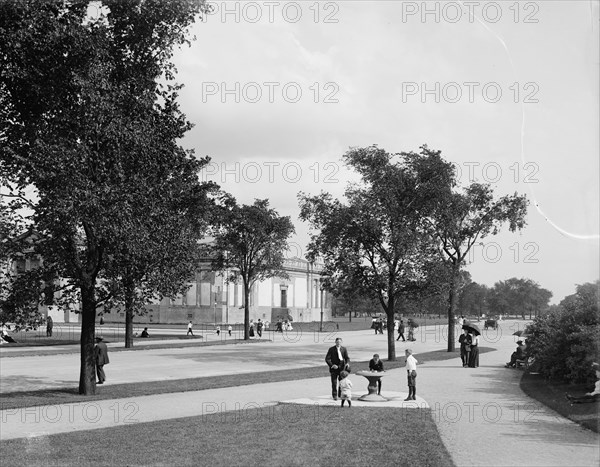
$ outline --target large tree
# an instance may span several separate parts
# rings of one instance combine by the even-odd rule
[[[490,310],[493,314],[500,315],[500,314],[507,315],[511,314],[520,315],[524,318],[526,313],[537,315],[548,307],[549,301],[552,296],[550,291],[541,287],[534,280],[523,278],[510,278],[504,281],[497,281],[489,291],[488,296],[488,302]]]
[[[214,270],[229,271],[226,280],[233,281],[241,280],[243,285],[244,301],[244,339],[249,340],[249,323],[250,319],[249,298],[251,288],[257,282],[273,277],[288,278],[283,268],[288,239],[295,231],[293,224],[288,216],[280,216],[274,209],[270,208],[268,200],[257,200],[251,205],[238,205],[234,198],[225,195],[221,211],[217,214],[214,244],[209,248],[213,259],[212,266]]]
[[[503,224],[507,223],[510,231],[513,232],[524,227],[528,201],[524,197],[516,194],[495,199],[490,185],[475,183],[463,189],[455,189],[453,182],[444,190],[440,190],[436,209],[433,216],[425,216],[429,224],[430,235],[438,241],[438,250],[442,259],[448,266],[451,272],[450,277],[448,305],[448,351],[454,351],[455,347],[454,324],[458,294],[459,280],[461,269],[470,250],[479,240],[489,235],[496,235]]]
[[[141,202],[153,180],[162,178],[160,173],[136,177],[136,170],[148,163],[154,169],[175,160],[175,166],[187,159],[187,177],[203,166],[175,144],[190,127],[176,105],[177,86],[170,83],[175,71],[170,60],[174,46],[186,42],[187,28],[204,8],[204,2],[191,0],[164,2],[157,0],[104,1],[99,18],[87,18],[88,1],[41,0],[0,3],[0,171],[18,187],[34,186],[33,222],[40,236],[35,246],[45,263],[79,290],[82,315],[80,393],[95,394],[94,355],[95,316],[98,303],[98,282],[109,258],[118,258],[123,249],[114,247],[131,236],[124,233],[137,227],[135,204]],[[167,182],[177,171],[166,171]]]
[[[439,263],[434,244],[424,230],[423,214],[431,210],[432,193],[437,192],[441,177],[449,172],[448,164],[437,155],[425,151],[421,154],[407,153],[391,154],[375,146],[351,149],[343,157],[346,164],[362,177],[359,183],[349,185],[345,192],[346,204],[325,193],[311,197],[300,192],[301,219],[309,222],[314,229],[308,249],[310,259],[323,258],[325,265],[324,274],[335,280],[349,282],[364,295],[376,299],[386,314],[389,323],[393,323],[399,299],[414,295],[425,287],[438,269]],[[396,360],[394,330],[393,326],[388,326],[388,360]]]

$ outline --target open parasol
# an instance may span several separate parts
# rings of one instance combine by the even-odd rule
[[[465,329],[470,332],[476,335],[480,335],[481,334],[480,330],[477,325],[467,322],[465,322],[462,327],[462,329]]]

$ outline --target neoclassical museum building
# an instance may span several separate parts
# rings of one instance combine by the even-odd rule
[[[301,322],[320,321],[322,311],[324,320],[331,320],[331,295],[320,289],[320,273],[322,265],[297,258],[285,259],[284,269],[289,279],[271,278],[254,284],[250,292],[249,302],[251,319],[275,322],[280,318]],[[243,287],[241,283],[233,283],[225,281],[226,273],[210,271],[210,260],[201,263],[186,293],[174,299],[164,298],[160,301],[147,306],[147,314],[133,318],[136,324],[179,324],[191,321],[195,324],[207,323],[240,323],[244,321]],[[45,316],[51,316],[56,323],[75,323],[80,321],[80,315],[73,310],[66,310],[53,306],[41,305],[40,310]],[[125,312],[119,309],[105,310],[100,309],[98,314],[107,323],[125,323]],[[18,258],[11,264],[16,273],[37,267],[40,261],[35,259]]]
[[[271,278],[254,284],[249,295],[250,319],[275,322],[279,319],[291,319],[295,322],[320,321],[322,311],[324,320],[331,320],[331,295],[320,289],[320,273],[322,266],[297,258],[285,259],[284,269],[289,279]],[[227,274],[209,270],[211,265],[207,262],[201,264],[189,288],[185,294],[175,299],[165,298],[160,302],[147,306],[148,314],[134,318],[138,324],[150,323],[154,324],[181,323],[244,323],[243,287],[242,283],[231,283],[224,280]],[[125,322],[125,313],[116,309],[104,314],[105,322]]]

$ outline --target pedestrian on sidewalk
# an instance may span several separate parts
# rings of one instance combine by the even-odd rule
[[[261,320],[262,319],[258,319],[257,326],[257,333],[259,338],[263,336],[262,335],[263,324]]]
[[[412,349],[405,349],[407,377],[409,392],[408,396],[404,401],[416,400],[416,380],[417,374],[416,370],[418,361],[414,357],[412,354]]]
[[[350,359],[346,348],[342,346],[342,339],[338,337],[335,341],[335,345],[329,348],[325,360],[329,367],[331,382],[332,397],[336,401],[341,395],[341,391],[338,385],[340,375],[342,371],[349,371],[349,365]]]
[[[220,325],[219,327],[217,324],[216,328],[216,332],[217,336],[219,336],[221,331]]]
[[[47,324],[46,333],[47,337],[51,337],[53,332],[53,320],[51,316],[48,316],[47,319]]]
[[[352,383],[348,377],[349,375],[348,371],[341,371],[340,374],[340,378],[339,385],[340,389],[341,407],[343,407],[345,401],[348,401],[348,407],[351,407],[351,398],[352,394],[351,393]]]
[[[108,350],[105,342],[104,342],[102,337],[95,337],[96,344],[94,348],[95,358],[97,377],[98,379],[97,384],[103,384],[106,379],[105,373],[103,369],[104,365],[109,363]]]
[[[187,331],[186,336],[190,335],[191,334],[194,338],[193,327],[192,320],[191,322],[190,320],[187,327]]]
[[[232,336],[232,326],[230,325],[228,325],[228,332],[229,336]]]
[[[469,334],[472,336],[471,351],[469,358],[469,362],[468,366],[472,368],[477,368],[479,365],[479,348],[480,336],[477,334]]]
[[[470,357],[471,347],[472,341],[472,337],[465,328],[462,333],[459,337],[460,349],[460,354],[462,362],[463,368],[468,366]]]
[[[405,327],[403,320],[401,318],[398,328],[398,338],[396,339],[397,341],[400,340],[401,337],[404,343],[406,340],[404,335]]]

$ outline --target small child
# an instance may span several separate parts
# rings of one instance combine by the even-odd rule
[[[416,400],[416,380],[417,374],[416,370],[418,361],[413,357],[411,349],[405,349],[406,361],[406,366],[409,392],[408,396],[404,401]]]
[[[351,393],[352,383],[348,377],[349,373],[346,371],[341,371],[340,376],[339,386],[341,393],[341,406],[343,407],[346,400],[348,401],[348,406],[351,407]]]

